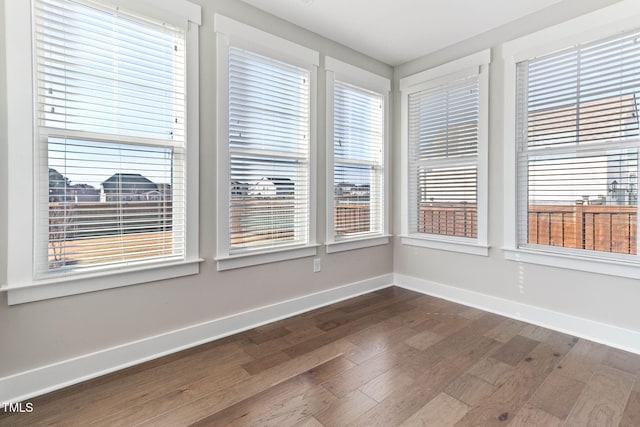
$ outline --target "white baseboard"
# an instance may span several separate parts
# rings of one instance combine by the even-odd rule
[[[631,352],[640,354],[640,333],[635,331],[599,322],[513,301],[468,290],[396,273],[393,278],[396,286],[433,296],[526,322],[617,348]]]
[[[393,274],[387,274],[274,304],[139,340],[9,376],[0,379],[0,402],[18,402],[131,366],[240,332],[327,305],[393,285]]]
[[[240,313],[132,342],[5,377],[0,379],[0,402],[18,402],[131,366],[259,326],[350,298],[394,285],[523,321],[632,352],[640,354],[640,333],[634,331],[509,300],[396,273],[380,276]]]

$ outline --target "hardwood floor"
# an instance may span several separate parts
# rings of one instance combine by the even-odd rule
[[[69,425],[222,426],[508,426],[640,426],[640,356],[521,322],[399,288],[389,288],[274,323],[61,390],[32,400],[34,412],[26,414],[3,414],[0,409],[0,426]]]

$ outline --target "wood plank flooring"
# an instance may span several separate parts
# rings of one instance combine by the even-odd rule
[[[45,395],[32,400],[34,412],[21,414],[0,413],[0,426],[60,425],[65,426],[294,426],[379,426],[640,426],[640,356],[522,322],[398,288],[388,288],[277,322]]]

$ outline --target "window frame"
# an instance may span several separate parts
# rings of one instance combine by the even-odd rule
[[[169,263],[143,264],[59,277],[36,278],[37,249],[36,210],[38,204],[36,187],[41,159],[35,131],[35,59],[33,55],[32,11],[31,2],[5,2],[5,38],[13,42],[6,45],[7,70],[6,79],[11,82],[7,89],[7,103],[13,107],[7,111],[8,163],[8,181],[7,200],[9,205],[7,237],[13,248],[7,254],[7,282],[0,290],[7,292],[8,305],[17,304],[178,277],[199,273],[198,210],[199,81],[198,33],[201,22],[201,7],[186,0],[150,2],[144,1],[134,4],[125,0],[100,1],[101,6],[113,9],[125,10],[136,15],[166,22],[185,29],[186,57],[186,106],[187,122],[185,126],[185,161],[188,165],[185,180],[187,199],[185,210],[185,233],[186,245],[184,259]]]
[[[325,246],[327,253],[331,253],[382,245],[389,243],[389,190],[390,183],[388,162],[389,156],[390,101],[391,80],[381,76],[331,57],[326,56],[325,61],[326,99],[326,216],[326,233]],[[381,201],[380,206],[382,219],[380,232],[336,238],[334,226],[334,164],[334,87],[335,81],[346,83],[362,89],[377,93],[383,97],[383,128],[382,179]]]
[[[401,105],[401,210],[401,229],[400,240],[401,244],[482,256],[488,256],[489,249],[488,240],[488,127],[489,105],[489,67],[491,60],[491,51],[487,49],[400,79]],[[409,96],[414,93],[444,85],[471,75],[477,75],[479,84],[479,93],[478,97],[479,107],[477,171],[477,238],[468,238],[421,233],[410,231],[409,217],[411,213],[409,188],[410,184],[409,169],[409,153],[410,149],[409,134]]]
[[[217,270],[221,271],[305,257],[317,255],[316,230],[316,159],[317,149],[316,145],[317,115],[317,70],[319,63],[319,53],[313,50],[219,14],[215,14],[214,25],[216,36],[217,147],[217,252],[214,259],[217,263]],[[229,211],[230,204],[229,195],[229,175],[230,169],[228,116],[229,112],[229,47],[240,48],[306,69],[310,72],[310,92],[309,187],[308,243],[268,248],[257,248],[234,254],[230,254]]]
[[[517,180],[516,106],[517,76],[517,64],[522,61],[551,53],[579,44],[592,42],[639,29],[640,13],[630,16],[629,11],[638,9],[632,0],[624,0],[613,5],[506,43],[502,45],[499,54],[503,63],[504,105],[503,139],[504,143],[504,238],[503,255],[506,260],[621,277],[640,279],[640,254],[637,261],[629,261],[628,256],[617,258],[609,256],[600,256],[594,251],[574,250],[543,245],[520,248],[518,241],[518,198],[519,190]]]

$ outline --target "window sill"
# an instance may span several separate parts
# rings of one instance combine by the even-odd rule
[[[389,244],[389,235],[377,235],[375,236],[370,236],[340,240],[325,243],[326,253],[333,253],[346,251],[382,245]]]
[[[489,246],[480,244],[473,240],[460,238],[451,238],[419,237],[411,235],[412,236],[401,236],[401,243],[405,245],[421,247],[475,255],[488,257]]]
[[[215,258],[217,262],[217,270],[222,271],[251,266],[300,258],[314,256],[317,254],[317,250],[318,244],[312,244],[310,245],[282,248],[265,251],[245,253],[223,256]]]
[[[523,249],[503,248],[505,259],[514,261],[567,269],[586,272],[637,279],[640,279],[640,262],[627,261],[621,260],[599,258],[596,256],[590,256],[567,254],[555,252],[529,249]]]
[[[124,269],[113,271],[53,278],[49,279],[37,280],[27,284],[14,285],[10,284],[0,290],[7,292],[8,305],[13,305],[61,297],[120,287],[191,275],[199,274],[199,264],[203,259],[195,259],[195,260],[149,265],[142,267]]]

